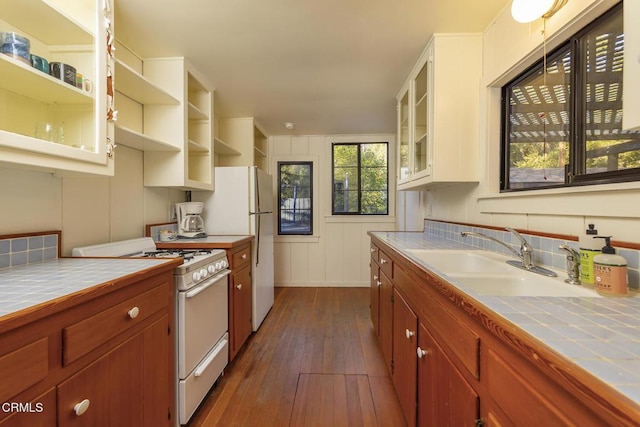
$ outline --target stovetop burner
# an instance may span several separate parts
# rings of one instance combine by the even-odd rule
[[[160,249],[162,250],[148,251],[144,253],[144,257],[154,258],[158,258],[179,257],[183,258],[187,261],[192,259],[196,256],[205,255],[209,255],[213,251],[205,249]]]

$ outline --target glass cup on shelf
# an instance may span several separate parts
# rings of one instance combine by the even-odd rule
[[[55,122],[37,122],[35,129],[35,136],[36,138],[60,144],[64,144],[64,124]]]

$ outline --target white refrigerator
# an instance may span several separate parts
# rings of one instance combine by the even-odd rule
[[[252,246],[252,274],[253,306],[252,315],[253,331],[257,330],[273,305],[274,299],[274,226],[273,202],[274,198],[272,176],[254,167],[215,167],[215,192],[192,192],[192,201],[204,202],[203,218],[207,235],[254,235]]]

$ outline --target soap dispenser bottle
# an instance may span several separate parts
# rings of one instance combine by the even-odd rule
[[[588,224],[588,228],[585,233],[585,234],[579,237],[580,267],[580,281],[583,286],[592,287],[594,286],[594,267],[593,260],[595,256],[601,253],[601,243],[596,237],[598,232],[595,228],[594,224]]]
[[[607,296],[615,296],[622,297],[627,295],[628,280],[626,259],[620,255],[616,255],[616,250],[610,245],[610,236],[597,236],[596,239],[605,239],[605,245],[602,249],[602,253],[593,257],[595,284],[595,288],[598,293]]]

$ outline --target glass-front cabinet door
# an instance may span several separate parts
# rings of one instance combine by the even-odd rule
[[[57,170],[113,175],[113,165],[108,138],[112,137],[112,124],[106,117],[113,117],[113,89],[109,68],[112,57],[109,47],[112,40],[111,25],[112,9],[110,0],[0,0],[0,161]]]
[[[409,111],[409,90],[408,88],[400,95],[398,102],[398,131],[399,148],[398,157],[399,161],[398,172],[398,183],[401,183],[409,181],[411,177],[410,172],[410,134]]]
[[[428,133],[429,129],[428,122],[428,116],[429,112],[428,103],[428,94],[429,60],[422,67],[416,76],[412,83],[414,90],[413,104],[414,118],[414,127],[413,174],[415,178],[428,175],[429,171],[428,167],[430,162],[428,144]]]

